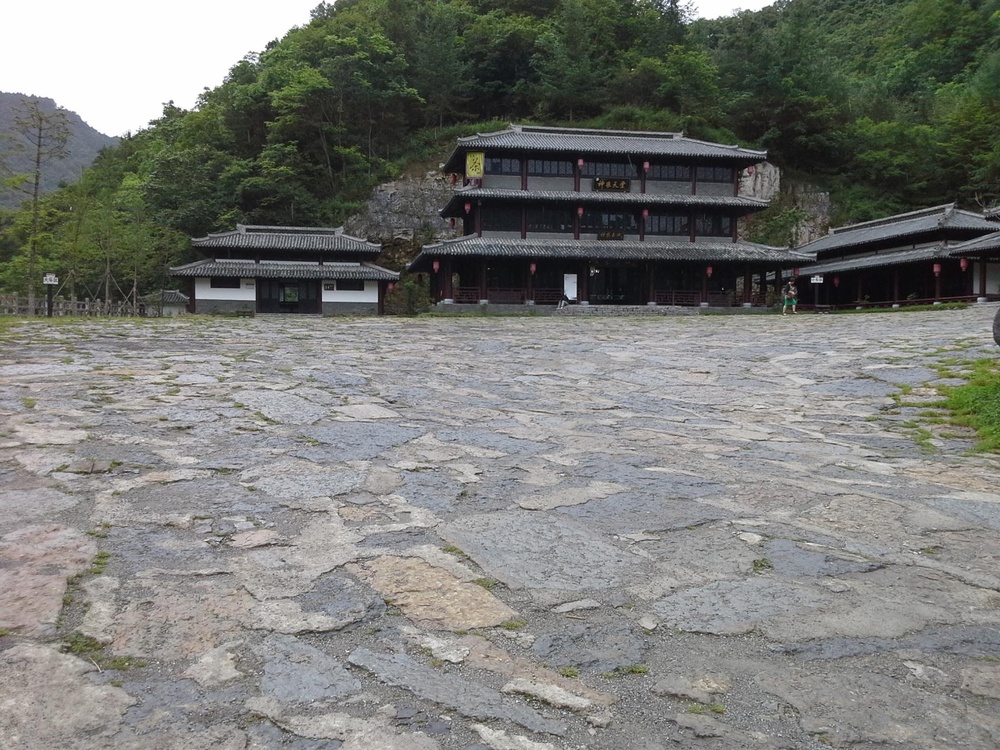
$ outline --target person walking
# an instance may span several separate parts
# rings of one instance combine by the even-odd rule
[[[790,306],[793,314],[797,314],[797,289],[794,277],[793,278],[786,283],[782,289],[783,300],[782,315],[786,315]]]

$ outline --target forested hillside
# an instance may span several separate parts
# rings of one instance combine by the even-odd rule
[[[135,280],[141,289],[167,283],[165,268],[186,259],[186,237],[249,223],[338,226],[376,184],[399,174],[410,165],[436,165],[450,152],[455,136],[504,126],[509,121],[654,130],[683,130],[694,137],[765,148],[785,173],[832,192],[838,223],[954,200],[973,208],[1000,198],[1000,0],[793,0],[723,19],[691,22],[677,0],[344,0],[320,4],[305,22],[260,53],[235,62],[224,84],[204,92],[193,112],[167,107],[159,120],[102,155],[80,181],[45,200],[42,223],[33,230],[25,214],[5,216],[0,227],[0,288],[23,288],[29,234],[50,269],[72,277],[86,289],[96,289],[109,274]],[[780,203],[756,229],[767,242],[787,241],[784,220],[798,209]]]

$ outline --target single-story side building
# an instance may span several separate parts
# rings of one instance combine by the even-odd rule
[[[385,293],[400,275],[373,263],[381,251],[381,245],[343,234],[342,228],[282,227],[238,224],[236,230],[192,239],[192,246],[207,258],[170,269],[171,275],[192,280],[191,313],[310,314],[383,313]]]
[[[954,203],[939,206],[832,229],[828,234],[797,249],[815,256],[815,262],[801,265],[799,290],[804,302],[817,301],[823,305],[892,304],[968,299],[1000,298],[1000,225],[983,214],[960,209]]]

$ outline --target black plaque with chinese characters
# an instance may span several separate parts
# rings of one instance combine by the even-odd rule
[[[598,240],[624,240],[624,232],[620,230],[600,230],[598,233]]]
[[[593,192],[630,192],[630,179],[622,178],[596,177],[593,180]]]

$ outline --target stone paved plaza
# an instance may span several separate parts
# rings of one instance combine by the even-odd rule
[[[864,315],[601,317],[272,318],[30,322],[0,332],[0,749],[102,749],[476,750],[830,748],[997,748],[1000,740],[1000,459],[970,452],[971,436],[930,418],[936,383],[955,383],[973,360],[1000,355],[990,333],[995,304],[963,310]]]

